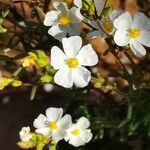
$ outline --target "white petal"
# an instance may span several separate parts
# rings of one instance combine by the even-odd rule
[[[86,143],[87,143],[92,139],[93,135],[91,132],[91,130],[87,129],[88,130],[84,130],[82,131],[80,136],[82,140]]]
[[[73,82],[72,77],[71,70],[66,67],[67,68],[63,68],[59,70],[58,70],[54,77],[54,79],[55,83],[66,88],[71,88],[73,86]]]
[[[81,31],[80,24],[78,23],[72,23],[74,24],[70,24],[68,27],[68,32],[70,36],[80,35]]]
[[[68,38],[63,38],[62,41],[63,46],[65,53],[69,58],[74,57],[75,57],[78,52],[80,49],[82,45],[82,41],[81,37],[77,36],[73,36]]]
[[[62,117],[63,113],[63,109],[61,108],[55,108],[51,107],[47,109],[46,112],[46,116],[47,116],[49,121],[57,121]]]
[[[69,128],[71,126],[72,122],[72,117],[69,115],[65,115],[63,118],[62,117],[58,123],[59,129],[65,130]]]
[[[138,40],[139,42],[148,47],[150,47],[150,31],[143,31],[142,33],[141,31],[141,35],[139,39]]]
[[[21,131],[19,133],[21,141],[29,141],[32,137],[32,135],[30,133],[30,127],[23,127]]]
[[[126,12],[121,15],[116,19],[115,19],[113,23],[115,28],[121,30],[126,30],[130,29],[132,22],[132,18],[130,13]]]
[[[27,134],[29,135],[20,136],[21,141],[29,141],[32,137],[32,135],[31,134]]]
[[[90,71],[89,71],[85,68],[81,66],[76,69],[72,70],[73,81],[76,86],[82,88],[88,85],[88,84],[91,79],[91,75]]]
[[[79,18],[78,19],[77,14],[79,14],[78,10],[79,12],[80,10],[75,7],[72,7],[69,11],[69,17],[71,18],[71,22],[74,23],[80,23],[81,22]]]
[[[39,128],[41,129],[37,129],[35,132],[43,135],[47,137],[51,137],[52,133],[50,129],[51,128]]]
[[[123,12],[122,10],[118,10],[114,9],[109,16],[110,20],[113,21],[119,17]]]
[[[92,39],[93,38],[102,37],[102,31],[98,30],[90,32],[87,34],[88,39],[89,38]]]
[[[80,137],[76,136],[78,137],[75,137],[74,136],[70,138],[69,143],[70,144],[74,146],[74,147],[78,147],[86,144],[85,143]]]
[[[58,70],[56,69],[60,69],[64,67],[65,65],[65,60],[68,58],[66,56],[60,48],[56,46],[53,46],[51,50],[51,64],[54,68],[54,69]]]
[[[130,40],[130,47],[131,49],[137,57],[142,57],[146,55],[146,50],[145,49],[138,41],[134,40]]]
[[[55,2],[54,1],[53,6],[57,11],[64,13],[67,13],[68,11],[67,4],[62,2]]]
[[[60,13],[56,11],[54,11],[54,10],[49,12],[45,15],[44,24],[46,26],[51,26],[55,24],[58,17]]]
[[[128,32],[126,31],[118,30],[115,32],[114,39],[115,43],[119,46],[125,46],[129,43],[130,37],[129,39]]]
[[[66,35],[66,32],[63,31],[62,28],[61,29],[59,25],[55,25],[51,27],[48,31],[48,33],[52,36],[53,36],[57,39],[61,41],[63,37],[67,36]]]
[[[133,27],[137,27],[141,29],[142,30],[146,30],[150,29],[150,19],[147,17],[146,17],[144,13],[136,13],[134,16],[133,24],[132,25]]]
[[[96,8],[97,14],[100,15],[104,7],[105,3],[105,1],[103,0],[94,0],[94,1]]]
[[[41,114],[37,117],[38,118],[34,120],[33,126],[36,128],[42,128],[46,127],[46,122],[47,124],[48,120],[49,119],[45,118],[47,117]]]
[[[82,48],[79,52],[76,57],[77,57],[78,60],[80,65],[87,66],[93,66],[97,64],[98,62],[98,56],[92,47],[91,44],[87,44],[89,45],[86,45],[83,47]]]
[[[79,7],[76,13],[76,16],[81,20],[85,22],[88,22],[88,19],[82,15],[81,11],[80,13],[80,9]]]
[[[78,8],[82,8],[82,1],[80,0],[73,0],[74,5],[78,7]]]
[[[82,117],[78,120],[77,125],[80,129],[87,129],[90,125],[90,123],[88,119],[84,117]]]
[[[52,134],[52,140],[57,143],[58,142],[64,138],[65,136],[65,130],[55,130],[57,131],[53,131]]]

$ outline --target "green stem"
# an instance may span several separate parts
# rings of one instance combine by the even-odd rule
[[[132,118],[133,108],[134,104],[130,104],[129,102],[128,107],[127,116],[125,120],[124,120],[119,124],[118,128],[120,128],[127,124],[131,119]]]
[[[57,143],[56,143],[52,141],[50,145],[49,150],[57,150],[57,149],[56,146],[57,148]]]
[[[38,86],[36,85],[35,84],[32,88],[31,95],[30,96],[30,100],[33,100],[35,97]]]
[[[15,77],[22,71],[23,67],[19,67],[13,74],[12,76]]]
[[[136,69],[142,76],[143,74],[139,68],[131,57],[128,53],[129,52],[124,52],[125,55],[130,61]]]

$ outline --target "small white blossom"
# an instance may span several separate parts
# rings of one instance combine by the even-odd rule
[[[31,133],[30,132],[30,127],[23,127],[19,134],[20,136],[21,141],[29,141],[32,137]]]
[[[46,109],[46,116],[42,114],[39,115],[37,119],[36,118],[33,124],[36,129],[37,127],[36,133],[38,133],[42,134],[47,137],[52,137],[52,140],[55,142],[57,142],[63,139],[66,133],[66,128],[67,130],[72,123],[72,120],[70,115],[66,115],[63,117],[62,118],[63,113],[63,109],[61,108],[51,108],[53,107]]]
[[[91,45],[91,44],[86,45],[82,47],[82,41],[81,37],[77,36],[71,36],[73,37],[65,38],[62,41],[64,52],[56,46],[54,46],[51,50],[51,64],[54,68],[54,69],[58,70],[54,77],[54,80],[57,84],[67,88],[71,88],[73,85],[74,84],[78,87],[86,87],[91,79],[91,73],[83,66],[93,66],[97,64],[98,62],[98,57],[96,53],[93,49]]]
[[[72,124],[72,125],[67,131],[67,133],[65,139],[67,142],[68,140],[70,144],[76,147],[78,147],[84,145],[89,142],[92,138],[93,136],[90,129],[88,129],[90,125],[90,123],[87,118],[83,117],[81,117],[76,124]]]
[[[71,36],[76,35],[80,35],[81,30],[80,29],[80,23],[81,21],[77,16],[78,11],[80,10],[75,7],[72,7],[70,10],[68,9],[66,4],[64,3],[54,2],[53,5],[56,10],[53,10],[47,13],[45,17],[44,24],[46,26],[53,26],[49,29],[48,33],[53,36],[57,39],[61,41],[63,37],[65,37],[68,33]]]
[[[144,45],[148,47],[150,47],[150,21],[144,14],[139,12],[137,13],[133,16],[131,16],[131,14],[127,12],[124,13],[116,19],[114,21],[114,25],[117,30],[116,31],[115,36],[114,34],[114,39],[117,45],[121,46],[125,46],[128,44],[129,44],[131,49],[134,53],[136,56],[140,57],[146,55],[146,51],[144,47],[142,46]]]

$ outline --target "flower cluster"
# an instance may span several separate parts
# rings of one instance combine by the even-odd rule
[[[34,141],[35,137],[41,135],[44,141],[46,140],[45,144],[49,143],[48,142],[57,144],[59,141],[64,139],[64,140],[70,142],[68,143],[76,147],[78,147],[84,145],[89,142],[92,138],[93,136],[90,129],[88,129],[90,125],[90,123],[88,119],[84,117],[81,117],[76,123],[72,123],[72,117],[68,114],[67,113],[64,117],[63,114],[63,109],[61,108],[55,108],[51,107],[46,110],[46,116],[42,114],[39,115],[34,121],[33,126],[36,128],[35,133],[31,133],[30,131],[30,127],[23,127],[21,131],[20,132],[20,138],[22,142],[19,142],[18,146],[22,147],[30,141],[31,145],[29,144],[28,144],[30,148],[38,145],[39,143]],[[40,142],[42,142],[41,139]]]
[[[107,3],[102,0],[96,0],[87,2],[88,6],[80,0],[74,0],[71,8],[69,9],[66,3],[58,2],[53,3],[53,5],[56,10],[53,10],[47,13],[44,20],[44,25],[52,27],[47,32],[55,38],[61,41],[63,46],[63,51],[59,48],[55,46],[51,49],[51,64],[57,71],[54,77],[54,82],[66,88],[70,88],[74,85],[81,88],[87,86],[91,78],[91,73],[84,67],[89,66],[95,66],[98,62],[98,58],[95,52],[90,44],[82,47],[82,41],[80,36],[71,36],[74,35],[81,35],[80,26],[80,21],[93,28],[93,30],[88,33],[87,37],[93,38],[97,37],[105,39],[110,38],[109,42],[112,42],[112,46],[120,50],[126,49],[128,45],[135,55],[139,57],[146,55],[146,51],[143,45],[150,47],[150,41],[149,43],[150,33],[150,21],[142,12],[137,12],[133,15],[126,11],[121,10],[118,6],[109,7],[114,4],[113,1],[107,1]],[[98,19],[91,18],[91,16],[87,17],[84,13],[82,15],[82,10],[89,10],[91,15]],[[72,37],[65,37],[70,36]]]

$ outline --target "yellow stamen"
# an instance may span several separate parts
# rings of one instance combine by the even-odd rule
[[[56,121],[52,121],[49,123],[49,127],[53,130],[56,130],[58,128],[57,123]]]
[[[23,59],[22,60],[22,66],[24,67],[28,67],[36,64],[35,60],[32,56],[28,56]]]
[[[79,129],[75,129],[71,132],[74,136],[78,136],[80,134],[80,130]]]
[[[66,26],[70,24],[71,23],[71,19],[67,16],[62,16],[58,19],[58,23],[63,26]]]
[[[75,58],[70,58],[68,59],[67,59],[66,63],[68,66],[68,67],[73,69],[77,68],[77,67],[79,64],[77,59]]]
[[[133,28],[129,30],[129,34],[128,34],[130,38],[137,39],[140,35],[140,30],[137,28]]]

